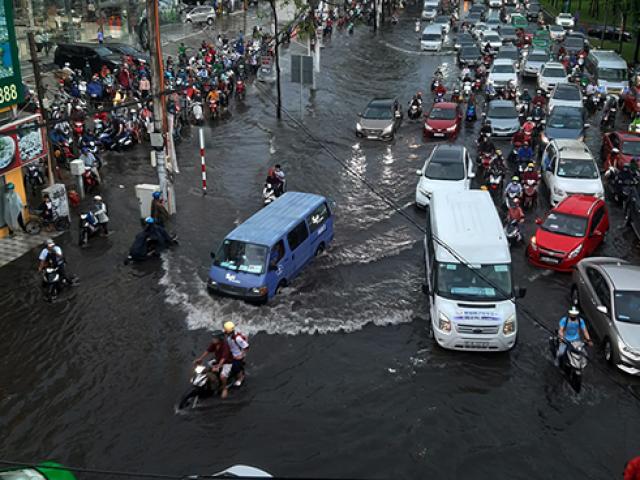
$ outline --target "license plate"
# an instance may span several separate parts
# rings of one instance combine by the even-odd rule
[[[485,349],[489,347],[489,342],[473,341],[465,341],[465,344],[464,342],[466,348],[481,348]]]
[[[377,139],[378,137],[374,135],[373,136],[371,135],[366,138],[371,139]]]
[[[433,133],[434,137],[444,137],[444,135],[446,134],[442,133],[435,132]]]
[[[543,256],[541,256],[540,259],[543,262],[553,264],[557,264],[561,261],[559,259],[551,257]]]

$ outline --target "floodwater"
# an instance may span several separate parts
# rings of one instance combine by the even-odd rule
[[[71,270],[80,276],[80,284],[52,305],[43,302],[34,270],[36,251],[1,271],[0,452],[4,458],[27,461],[54,459],[69,465],[177,474],[212,473],[237,462],[254,465],[280,476],[384,478],[620,478],[625,461],[640,451],[638,402],[614,381],[638,394],[639,381],[607,368],[599,357],[588,368],[582,393],[576,396],[553,366],[547,346],[547,331],[520,315],[518,346],[507,354],[475,354],[443,351],[427,335],[428,310],[421,289],[421,233],[341,166],[343,162],[420,224],[424,214],[413,207],[416,174],[433,144],[422,140],[420,124],[405,121],[395,141],[389,144],[358,141],[354,136],[356,115],[373,96],[398,95],[404,105],[417,90],[427,91],[434,69],[443,62],[456,74],[453,55],[421,55],[411,9],[398,25],[374,36],[363,26],[353,36],[337,33],[324,50],[316,94],[303,94],[304,129],[286,115],[277,123],[271,86],[249,86],[246,103],[235,105],[228,120],[205,128],[209,194],[202,196],[196,130],[179,147],[180,170],[176,187],[179,214],[172,228],[180,234],[181,245],[158,261],[126,267],[122,261],[138,227],[133,184],[154,182],[145,148],[108,157],[103,195],[110,208],[112,235],[80,251],[75,234],[61,237]],[[227,232],[261,207],[261,190],[267,167],[278,161],[288,174],[289,189],[323,194],[336,201],[336,238],[330,250],[267,306],[254,307],[235,300],[211,297],[204,288],[210,254]],[[215,400],[192,412],[176,414],[174,405],[188,385],[191,362],[208,344],[208,331],[231,319],[250,335],[251,348],[248,383],[223,402]],[[529,288],[523,303],[549,329],[567,309],[570,277],[529,267],[522,246],[513,248],[517,284]],[[637,242],[621,226],[620,210],[612,206],[612,227],[601,253],[639,260]],[[293,119],[301,117],[299,90],[284,73],[284,105]],[[476,136],[467,128],[459,140],[471,148]],[[593,152],[599,152],[597,128],[588,133]],[[533,232],[533,212],[524,232]],[[284,51],[283,69],[289,65]]]

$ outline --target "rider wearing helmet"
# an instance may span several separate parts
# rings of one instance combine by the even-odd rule
[[[562,317],[559,323],[558,337],[559,339],[559,347],[556,356],[555,363],[558,367],[560,358],[565,354],[567,348],[567,344],[576,341],[580,341],[583,336],[586,344],[593,345],[590,336],[583,319],[579,317],[580,311],[573,305],[568,311],[568,316]]]
[[[538,89],[536,94],[533,98],[532,101],[532,105],[538,105],[542,107],[546,107],[547,97],[543,94],[542,90]]]
[[[533,156],[533,151],[528,142],[525,141],[522,145],[518,150],[517,155],[517,160],[520,162],[525,162],[529,163],[532,160]]]
[[[245,375],[245,362],[246,352],[250,346],[245,335],[235,331],[235,326],[233,322],[227,320],[223,325],[226,343],[228,344],[232,357],[232,367],[229,375],[237,379],[234,385],[239,387],[242,383]]]
[[[506,186],[504,192],[505,197],[508,201],[513,198],[519,198],[522,196],[523,188],[521,184],[518,176],[513,176],[510,182]]]
[[[215,364],[211,366],[212,372],[219,373],[221,392],[220,396],[224,399],[228,396],[227,380],[232,369],[232,363],[233,359],[223,331],[219,330],[212,331],[212,341],[203,353],[199,357],[194,360],[194,364],[201,364],[208,355],[212,354]]]
[[[169,213],[163,202],[161,192],[157,191],[152,194],[153,198],[151,204],[150,218],[160,225],[164,226],[169,219]]]
[[[529,180],[533,180],[537,182],[540,180],[540,174],[537,170],[534,163],[533,162],[529,162],[526,167],[525,171],[523,172],[522,177],[523,183],[525,183]]]

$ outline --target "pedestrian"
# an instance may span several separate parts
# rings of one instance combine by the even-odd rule
[[[20,197],[15,191],[15,185],[10,181],[6,186],[4,194],[4,217],[3,219],[7,226],[9,231],[9,235],[13,237],[16,227],[18,226],[24,231],[26,232],[25,224],[23,219],[22,212],[24,205]]]
[[[162,196],[161,192],[158,191],[153,193],[153,197],[151,205],[151,216],[158,225],[164,226],[168,222],[169,218],[169,213],[163,202]]]
[[[98,29],[97,34],[97,40],[99,44],[103,44],[104,40],[104,34],[102,26],[101,25]]]
[[[93,212],[96,219],[98,223],[98,227],[102,229],[102,236],[109,236],[108,225],[109,219],[107,213],[107,208],[105,203],[100,195],[96,195],[94,198],[94,207]]]

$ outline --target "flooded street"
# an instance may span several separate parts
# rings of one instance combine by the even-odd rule
[[[178,213],[171,228],[179,234],[181,244],[157,262],[126,266],[122,263],[138,228],[134,184],[155,182],[146,147],[107,157],[104,197],[110,208],[112,236],[79,250],[76,229],[60,238],[71,271],[79,276],[81,284],[50,305],[43,301],[35,269],[36,251],[2,269],[0,298],[1,348],[0,375],[0,450],[6,459],[31,461],[54,459],[68,465],[174,474],[214,473],[236,462],[260,467],[275,475],[326,478],[514,478],[620,478],[624,463],[640,450],[640,408],[631,392],[640,395],[640,380],[606,367],[598,350],[585,375],[583,391],[577,396],[554,367],[547,343],[548,332],[519,311],[519,342],[513,351],[501,355],[452,352],[438,348],[427,334],[428,309],[422,289],[422,232],[363,183],[361,178],[422,226],[425,213],[414,208],[416,174],[435,142],[423,140],[421,123],[406,120],[406,106],[412,95],[421,89],[430,105],[429,85],[436,67],[446,62],[451,86],[458,72],[453,54],[427,55],[418,51],[418,34],[414,32],[415,6],[395,25],[374,36],[364,25],[351,36],[337,32],[322,52],[322,67],[316,93],[303,92],[303,127],[300,123],[299,86],[290,84],[288,50],[282,53],[285,114],[281,122],[275,121],[274,86],[249,84],[245,103],[234,102],[229,119],[205,127],[209,195],[201,195],[197,128],[178,146],[180,173],[176,179]],[[268,166],[282,163],[290,190],[318,193],[336,201],[335,240],[330,249],[266,306],[252,306],[236,300],[209,296],[205,287],[210,253],[231,229],[262,207],[261,191]],[[195,411],[176,413],[175,404],[188,385],[192,361],[208,345],[209,331],[232,319],[251,339],[247,385],[231,393],[227,401],[213,400]],[[526,264],[523,245],[512,248],[516,283],[529,289],[521,303],[551,330],[569,304],[570,276],[537,269]],[[355,119],[372,97],[398,96],[405,111],[403,126],[391,144],[356,139]],[[601,254],[640,262],[640,252],[631,232],[623,229],[620,207],[611,206],[612,226]],[[476,125],[464,127],[459,140],[475,151]],[[593,127],[586,139],[595,154],[599,151],[599,130]],[[536,214],[529,213],[524,231],[528,239],[534,229]]]

